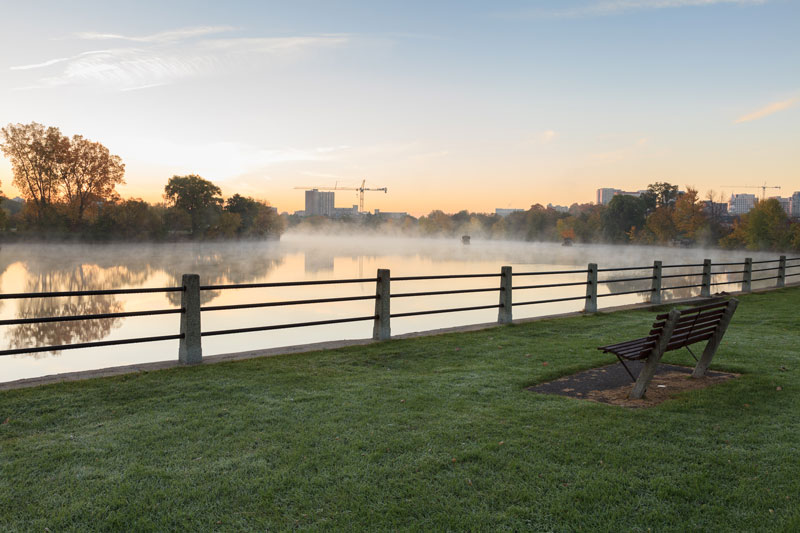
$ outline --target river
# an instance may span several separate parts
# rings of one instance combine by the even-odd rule
[[[651,265],[656,258],[670,264],[701,263],[706,256],[716,262],[738,262],[749,256],[758,259],[775,259],[778,255],[696,249],[592,245],[563,246],[556,244],[472,240],[468,246],[455,239],[423,239],[358,236],[287,234],[280,242],[182,243],[91,245],[67,244],[3,244],[0,250],[0,292],[6,293],[179,286],[182,273],[198,273],[202,285],[376,277],[377,268],[390,268],[392,276],[499,273],[502,265],[511,265],[514,272],[585,269],[589,262],[597,263],[600,268]],[[0,349],[44,346],[179,333],[179,315],[150,316],[41,324],[0,325]],[[177,340],[152,343],[0,356],[0,382],[64,372],[177,359]],[[8,319],[110,313],[159,309],[180,306],[180,293],[149,293],[143,294],[0,300],[0,319]],[[357,301],[202,313],[203,331],[373,315],[374,301]],[[204,356],[330,340],[369,338],[372,332],[372,322],[347,323],[203,338]],[[204,291],[201,303],[218,305],[375,294],[375,283],[341,285]],[[498,320],[496,309],[392,319],[393,335]],[[493,304],[499,300],[497,291],[472,294],[392,299],[392,313]],[[392,293],[499,286],[496,278],[392,282]],[[514,319],[581,310],[584,302],[576,301],[514,307]],[[585,286],[514,291],[514,302],[584,295]],[[585,281],[586,274],[514,278],[514,286]],[[600,298],[600,308],[646,300],[645,292]],[[614,283],[615,291],[649,289],[650,281]],[[648,272],[601,273],[601,278],[645,276]],[[684,289],[665,293],[665,298],[695,295],[699,290]],[[599,294],[608,294],[613,285],[600,285]],[[738,290],[738,285],[720,286],[720,290]],[[756,288],[773,282],[753,283]]]

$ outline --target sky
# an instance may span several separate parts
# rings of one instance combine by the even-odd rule
[[[282,212],[303,209],[303,187],[387,187],[389,192],[366,192],[365,208],[423,215],[433,210],[491,212],[495,209],[594,202],[599,186],[638,191],[659,180],[696,188],[701,194],[762,193],[746,186],[781,186],[766,193],[788,196],[800,187],[800,0],[699,0],[359,1],[36,1],[0,0],[0,124],[37,122],[102,143],[127,164],[122,196],[161,202],[164,185],[172,175],[198,174],[220,186],[225,197],[237,193],[268,201]],[[9,160],[0,157],[0,187],[7,196],[16,196]],[[345,207],[358,203],[355,191],[338,191],[335,205]]]

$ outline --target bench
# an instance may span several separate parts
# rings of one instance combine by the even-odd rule
[[[661,358],[665,352],[686,347],[698,363],[691,376],[698,379],[704,376],[728,326],[738,304],[738,300],[732,299],[726,301],[708,304],[684,310],[673,310],[666,314],[661,314],[657,316],[648,336],[615,344],[599,347],[604,353],[614,353],[635,383],[629,398],[634,399],[642,398]],[[625,361],[647,359],[637,379],[633,376]],[[706,340],[708,342],[699,360],[688,346]]]

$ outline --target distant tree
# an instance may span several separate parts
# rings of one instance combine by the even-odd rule
[[[653,210],[659,207],[668,206],[675,202],[678,196],[678,186],[665,182],[656,182],[648,186],[647,192],[642,195],[642,200],[644,201],[646,209]]]
[[[102,238],[118,238],[126,240],[138,240],[157,239],[162,237],[165,231],[162,213],[163,209],[149,204],[141,199],[128,199],[123,201],[104,205],[93,224],[96,236]]]
[[[665,244],[670,242],[678,236],[678,230],[675,225],[674,220],[674,210],[670,207],[664,206],[658,208],[650,214],[647,218],[645,226],[648,231],[653,234],[653,242]]]
[[[165,187],[165,199],[169,205],[189,215],[191,227],[192,236],[199,236],[212,225],[219,214],[223,201],[221,197],[221,188],[195,174],[185,176],[172,176]]]
[[[598,242],[604,239],[604,234],[605,214],[607,210],[606,206],[594,204],[584,204],[580,206],[571,206],[570,211],[576,219],[574,224],[574,228],[577,239],[582,242]]]
[[[782,250],[792,247],[794,236],[794,229],[790,223],[788,216],[777,199],[768,199],[764,201],[758,201],[753,209],[740,217],[739,221],[735,223],[732,233],[722,239],[719,244],[726,248],[736,248],[744,246],[752,250]]]
[[[704,211],[704,206],[698,199],[698,194],[697,190],[687,186],[687,191],[676,200],[673,212],[673,219],[675,228],[680,232],[683,237],[695,241],[702,240],[704,234],[708,234],[709,230],[709,221]]]
[[[278,236],[285,230],[285,224],[282,218],[278,215],[277,210],[266,202],[254,199],[250,197],[244,197],[238,194],[234,194],[225,203],[225,212],[238,215],[241,220],[236,232],[240,236],[264,237],[269,236]],[[370,224],[377,224],[379,220],[366,222]]]
[[[13,184],[27,201],[31,203],[36,219],[41,222],[54,202],[58,200],[59,193],[58,164],[65,159],[69,149],[69,140],[55,127],[46,127],[35,122],[30,124],[10,124],[0,130],[2,141],[0,148],[5,156],[9,158],[12,164]]]
[[[449,236],[453,235],[455,229],[451,217],[440,210],[434,210],[426,216],[421,217],[419,220],[420,231],[425,235],[444,235]]]
[[[606,238],[613,242],[626,242],[630,240],[633,231],[644,226],[646,209],[645,202],[641,199],[633,196],[625,195],[617,195],[612,198],[605,212],[604,221],[604,227]]]
[[[68,150],[63,160],[58,166],[58,176],[71,212],[71,217],[74,223],[83,223],[88,206],[101,202],[105,203],[114,201],[119,198],[115,189],[116,185],[124,183],[123,179],[125,167],[120,157],[111,154],[107,148],[98,142],[92,142],[79,135],[74,135],[70,141]]]

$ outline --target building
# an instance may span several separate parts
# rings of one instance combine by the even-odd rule
[[[550,209],[554,210],[561,213],[566,213],[569,211],[569,207],[565,206],[555,205],[551,203],[548,203],[547,208]]]
[[[320,191],[317,189],[313,189],[305,191],[305,216],[332,216],[334,213],[334,191]]]
[[[733,194],[728,203],[728,211],[730,215],[741,215],[749,212],[755,206],[756,200],[756,195],[744,193],[742,194]]]
[[[703,211],[708,215],[717,218],[722,217],[726,217],[728,214],[728,204],[724,202],[703,201]]]
[[[495,214],[499,216],[504,218],[511,214],[511,213],[518,212],[523,212],[526,210],[522,209],[510,208],[506,209],[502,208],[496,208],[495,210]]]
[[[792,198],[790,197],[784,198],[779,196],[777,197],[771,197],[777,200],[780,204],[782,208],[788,216],[791,216],[791,204]]]
[[[800,218],[800,191],[796,191],[790,198],[790,216],[793,218]]]
[[[618,189],[612,188],[601,188],[597,190],[597,197],[596,204],[605,206],[609,204],[614,195],[622,191]]]
[[[374,210],[374,215],[382,218],[389,219],[402,219],[408,216],[408,212],[387,212],[377,209]]]
[[[637,197],[640,197],[647,192],[647,190],[629,191],[625,191],[613,188],[601,188],[597,190],[597,204],[606,206],[610,203],[614,196],[621,195]]]
[[[334,208],[332,215],[335,218],[339,218],[353,216],[357,216],[360,214],[358,210],[358,205],[352,205],[352,207],[346,208]]]

